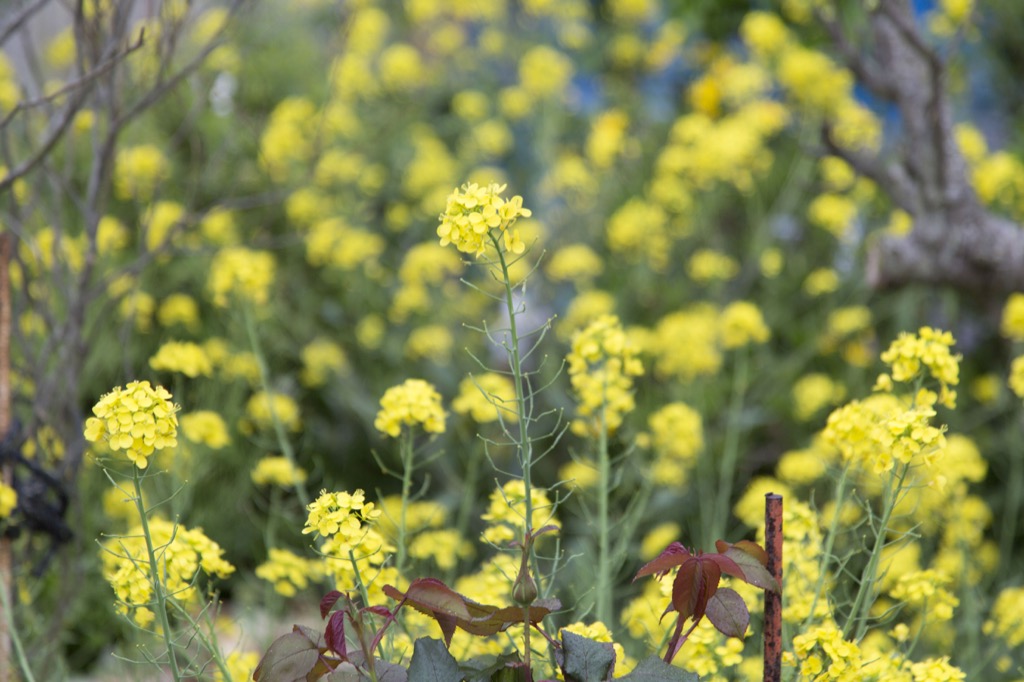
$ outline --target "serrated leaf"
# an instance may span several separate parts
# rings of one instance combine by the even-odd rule
[[[431,638],[419,638],[414,645],[414,651],[408,672],[408,682],[457,682],[464,679],[457,662],[448,651],[444,642],[440,640]]]
[[[493,658],[472,659],[462,664],[461,669],[465,677],[465,682],[491,682],[495,675],[509,666],[509,664],[519,663],[521,659],[517,653],[513,652]]]
[[[696,674],[668,664],[655,655],[642,660],[630,674],[620,678],[616,678],[616,682],[701,682]]]
[[[701,555],[688,561],[681,566],[673,583],[672,598],[671,602],[674,609],[678,611],[682,620],[692,617],[696,621],[703,617],[707,602],[718,588],[721,575],[721,570],[716,562],[706,559],[706,555]]]
[[[561,635],[563,644],[560,663],[566,682],[604,682],[611,679],[616,657],[613,645],[606,642],[598,642],[563,629]]]
[[[336,652],[344,659],[348,656],[345,632],[345,619],[348,615],[343,611],[337,611],[331,614],[324,635],[325,642],[329,650]]]
[[[689,559],[692,558],[692,554],[679,542],[673,542],[654,559],[643,566],[634,577],[634,581],[641,577],[664,573],[682,564]]]
[[[319,660],[322,645],[318,634],[308,628],[296,625],[291,632],[278,638],[272,643],[256,668],[252,678],[258,682],[304,682]]]
[[[719,631],[728,636],[742,638],[746,632],[749,622],[749,612],[745,603],[738,593],[728,588],[722,588],[707,602],[706,615],[711,622]]]
[[[736,575],[730,571],[726,572],[752,585],[774,592],[780,591],[779,584],[758,557],[737,544],[730,546],[721,556],[727,557],[738,566],[740,573]]]

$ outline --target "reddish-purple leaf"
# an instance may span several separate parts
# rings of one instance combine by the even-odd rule
[[[726,551],[718,556],[722,556],[732,561],[737,566],[737,573],[726,569],[723,565],[723,571],[750,584],[763,589],[775,592],[780,591],[779,584],[761,561],[758,552],[752,553],[749,547],[754,542],[742,545],[738,543],[727,547]]]
[[[328,648],[338,654],[344,659],[348,658],[347,648],[347,644],[345,636],[345,624],[344,620],[347,616],[346,611],[336,611],[330,615],[324,635],[325,642]]]
[[[721,575],[721,570],[715,562],[705,560],[705,555],[701,555],[686,562],[680,567],[673,584],[672,605],[683,620],[692,616],[695,622],[703,617],[708,600],[717,590]]]
[[[672,569],[683,564],[688,559],[692,558],[692,554],[679,542],[673,542],[654,559],[641,568],[634,577],[634,582],[637,578],[653,575],[666,573]]]
[[[706,614],[711,623],[721,632],[727,636],[742,638],[746,632],[749,622],[749,612],[742,598],[734,591],[728,588],[721,588],[707,602]]]
[[[749,540],[742,540],[735,543],[728,543],[719,539],[716,543],[716,548],[719,553],[727,553],[730,548],[736,548],[741,550],[757,559],[763,566],[767,567],[768,561],[768,554],[761,546],[754,542]]]
[[[390,618],[392,615],[391,611],[385,606],[371,606],[360,609],[361,612],[368,612],[386,618]]]
[[[343,596],[341,592],[334,590],[325,595],[321,600],[320,607],[321,619],[326,618],[328,614],[334,606],[337,601]]]

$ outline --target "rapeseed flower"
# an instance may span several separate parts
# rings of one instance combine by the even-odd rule
[[[161,386],[152,387],[148,381],[132,381],[122,389],[118,387],[103,396],[91,410],[95,416],[87,419],[84,434],[86,440],[94,443],[103,442],[114,452],[124,451],[126,458],[142,470],[148,466],[148,458],[155,451],[176,446],[178,420],[176,414],[179,408],[171,402],[172,395]]]
[[[283,393],[260,391],[251,396],[247,402],[245,410],[248,421],[243,427],[247,428],[256,427],[269,429],[274,427],[275,420],[279,422],[288,430],[295,432],[301,430],[301,419],[298,405],[293,398]]]
[[[17,506],[18,496],[16,490],[5,483],[0,482],[0,521],[9,518]]]
[[[348,359],[343,349],[336,343],[328,339],[318,338],[309,343],[301,350],[300,355],[303,365],[300,375],[300,380],[305,387],[316,388],[326,385],[332,376],[347,371],[349,364]]]
[[[651,435],[651,443],[655,456],[651,473],[657,484],[672,487],[681,486],[686,482],[704,446],[703,428],[701,414],[683,402],[673,402],[663,406],[649,416],[648,423]]]
[[[200,443],[212,449],[220,449],[230,444],[230,437],[227,426],[224,420],[218,413],[208,410],[200,410],[181,415],[181,430],[185,438],[194,443]]]
[[[325,576],[323,562],[318,560],[312,560],[301,557],[288,550],[279,548],[270,548],[268,554],[268,560],[256,567],[255,572],[256,576],[273,584],[275,592],[285,597],[293,597],[300,591],[305,589],[311,584],[323,580]]]
[[[198,304],[190,295],[180,293],[170,295],[162,301],[157,310],[156,316],[159,323],[162,327],[170,327],[176,325],[181,325],[191,330],[197,330],[200,321]]]
[[[770,329],[766,324],[760,309],[754,303],[747,301],[734,301],[726,306],[720,313],[719,322],[719,329],[722,346],[726,349],[734,349],[753,344],[762,344],[768,341],[771,335]]]
[[[501,420],[514,423],[519,419],[515,403],[516,399],[515,387],[509,376],[490,372],[464,378],[459,385],[459,393],[452,403],[452,409],[459,414],[469,415],[471,419],[480,424]]]
[[[375,428],[391,437],[398,438],[404,426],[421,426],[427,433],[444,433],[446,415],[441,404],[441,397],[432,384],[420,379],[408,379],[401,384],[387,389],[380,401],[381,408],[377,413],[374,423]]]
[[[1024,341],[1024,293],[1014,292],[1008,297],[1003,308],[1000,326],[1000,332],[1004,337],[1014,341]]]
[[[567,245],[556,250],[549,259],[545,270],[549,278],[553,281],[571,281],[579,288],[589,288],[590,283],[604,272],[604,263],[600,256],[586,244],[576,243]]]
[[[891,366],[892,380],[898,382],[911,382],[923,376],[923,370],[927,369],[929,375],[940,383],[941,389],[938,400],[943,405],[950,408],[955,407],[956,392],[949,388],[959,383],[959,361],[961,356],[952,354],[950,350],[955,342],[951,333],[933,329],[929,327],[921,327],[917,335],[902,333],[881,356],[882,361]]]
[[[568,374],[579,404],[577,417],[571,424],[572,431],[578,435],[599,433],[603,429],[613,434],[621,424],[623,416],[634,409],[635,404],[632,392],[633,377],[643,374],[643,368],[637,353],[622,328],[617,316],[607,315],[597,319],[574,336],[571,351],[567,356]]]
[[[453,243],[459,251],[480,257],[490,245],[490,240],[499,238],[506,252],[518,254],[525,252],[525,245],[520,236],[519,231],[512,228],[517,218],[532,216],[532,211],[522,206],[522,197],[517,195],[507,200],[499,196],[507,186],[493,183],[483,187],[475,183],[468,183],[462,186],[462,192],[457,187],[448,198],[445,213],[440,216],[441,225],[436,229],[442,247]]]
[[[155,355],[150,358],[149,364],[152,369],[159,371],[178,372],[193,379],[199,376],[210,376],[213,371],[212,363],[201,346],[193,342],[170,341],[161,346]]]
[[[1008,381],[1008,385],[1017,397],[1024,398],[1024,356],[1019,356],[1012,361]]]
[[[270,288],[275,276],[275,262],[272,254],[266,251],[258,251],[239,246],[222,248],[214,257],[210,267],[208,285],[214,304],[220,307],[227,307],[231,296],[236,296],[259,308],[269,303]]]
[[[493,544],[502,545],[516,539],[521,539],[523,529],[525,525],[525,516],[526,504],[525,485],[521,479],[512,479],[492,492],[489,499],[488,511],[481,517],[488,525],[483,534],[484,540]],[[554,507],[543,488],[531,488],[532,517],[530,527],[536,529],[548,525],[553,525],[560,528],[560,524],[554,515]]]
[[[265,456],[258,461],[251,472],[251,478],[254,483],[261,486],[276,485],[282,487],[291,487],[297,484],[305,482],[307,478],[307,472],[301,467],[294,465],[286,456]]]

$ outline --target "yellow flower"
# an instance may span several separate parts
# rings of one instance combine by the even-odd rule
[[[212,449],[220,449],[230,444],[230,438],[227,427],[222,417],[216,412],[205,410],[200,410],[181,415],[181,430],[186,439],[195,443],[201,443]]]
[[[376,415],[374,426],[380,431],[396,439],[400,434],[403,426],[413,426],[420,425],[427,433],[443,433],[445,429],[445,413],[441,404],[441,398],[433,385],[421,379],[407,379],[404,383],[387,389],[380,401],[381,408]]]
[[[152,369],[160,371],[179,372],[191,378],[199,376],[211,376],[213,369],[212,364],[202,347],[192,342],[186,342],[170,341],[160,347],[155,355],[150,358],[149,364]]]
[[[269,291],[275,275],[275,264],[273,256],[269,252],[251,250],[244,247],[227,247],[217,252],[210,267],[208,286],[213,296],[214,305],[227,308],[231,294],[248,301],[257,307],[265,306],[269,301]]]
[[[471,558],[473,554],[473,545],[463,538],[456,529],[437,529],[424,531],[417,534],[409,545],[409,554],[412,558],[424,560],[432,560],[438,568],[445,571],[454,569],[459,559]]]
[[[506,186],[493,183],[483,187],[475,183],[463,184],[461,194],[457,187],[448,198],[446,212],[440,217],[441,225],[436,230],[442,247],[453,243],[460,252],[472,253],[478,258],[492,244],[491,240],[498,240],[499,247],[503,247],[507,253],[519,254],[524,252],[525,246],[517,230],[511,229],[517,217],[530,217],[532,212],[522,206],[522,197],[517,195],[507,200],[499,196]]]
[[[582,435],[598,433],[603,429],[613,434],[621,424],[623,415],[633,410],[635,405],[632,391],[633,377],[643,374],[643,366],[616,316],[606,315],[597,319],[574,336],[571,351],[567,357],[569,377],[579,404],[577,417],[571,424],[572,432]]]
[[[18,498],[17,493],[13,488],[5,483],[0,482],[0,521],[8,518],[17,506],[17,502]]]
[[[1003,309],[1000,327],[1000,331],[1003,336],[1013,341],[1024,341],[1024,293],[1014,292],[1008,298]]]
[[[121,199],[136,199],[140,201],[147,201],[152,197],[157,187],[170,176],[170,164],[160,148],[150,144],[122,148],[116,157],[113,182],[116,195]]]
[[[604,265],[600,256],[584,243],[566,245],[555,251],[548,262],[546,268],[546,272],[549,278],[554,281],[571,281],[579,287],[586,287],[594,279],[602,274]]]
[[[836,404],[845,397],[845,388],[840,384],[833,381],[826,373],[812,373],[803,376],[794,383],[792,390],[794,409],[794,416],[801,421],[806,421],[810,419],[825,406]]]
[[[803,287],[805,292],[809,295],[815,297],[834,292],[838,289],[840,282],[838,273],[833,268],[818,268],[808,274],[804,281]]]
[[[655,460],[653,466],[655,474],[654,478],[659,485],[672,486],[681,486],[687,481],[689,472],[695,466],[698,456],[704,447],[703,428],[701,414],[683,402],[674,402],[665,405],[649,416],[648,423],[651,434],[651,444],[654,450]]]
[[[300,379],[304,386],[314,388],[326,385],[331,375],[347,371],[349,365],[347,357],[343,349],[336,343],[327,339],[319,338],[311,342],[304,347],[300,354],[303,364]]]
[[[276,418],[284,427],[292,431],[299,431],[301,427],[301,420],[298,404],[290,397],[281,393],[269,393],[265,391],[259,391],[250,397],[246,405],[246,415],[253,424],[261,428],[272,429]]]
[[[536,45],[523,54],[519,63],[519,75],[521,86],[525,92],[539,98],[561,95],[566,91],[574,71],[572,62],[568,57],[551,47],[544,45]]]
[[[853,224],[858,212],[857,204],[852,198],[846,195],[831,193],[824,193],[817,196],[808,207],[808,219],[812,224],[825,230],[838,238],[843,238],[849,231]]]
[[[688,261],[687,272],[691,279],[698,283],[705,284],[715,281],[732,279],[739,271],[739,264],[731,257],[721,252],[709,249],[700,249],[694,253]]]
[[[270,548],[268,560],[255,568],[255,575],[259,578],[272,583],[276,592],[285,597],[293,597],[300,591],[305,589],[312,583],[316,583],[324,579],[325,573],[322,561],[310,560],[297,555],[288,550],[279,548]]]
[[[948,388],[959,384],[959,355],[954,355],[949,351],[955,342],[951,333],[933,329],[929,327],[921,327],[917,335],[902,332],[881,356],[881,360],[892,367],[892,379],[897,382],[912,382],[922,373],[922,366],[927,369],[931,377],[939,382],[942,389],[939,399],[940,403],[950,408],[955,407],[956,393]]]
[[[1020,398],[1024,398],[1024,356],[1019,356],[1012,361],[1008,381],[1008,385],[1014,393]]]
[[[257,485],[276,485],[282,487],[289,487],[305,481],[307,477],[306,471],[300,467],[293,465],[287,457],[281,456],[267,456],[260,459],[256,464],[251,473],[251,479]]]
[[[489,499],[488,511],[480,517],[489,524],[482,535],[487,542],[502,545],[516,539],[522,539],[522,530],[525,524],[526,503],[525,485],[521,479],[512,479],[492,492]],[[531,503],[532,511],[531,528],[535,530],[547,525],[553,525],[560,528],[560,524],[554,516],[554,507],[543,488],[532,487],[531,492]]]
[[[767,342],[771,335],[770,330],[764,321],[761,311],[754,303],[747,301],[736,301],[727,305],[722,311],[719,318],[720,332],[723,347],[727,349],[739,348],[754,343],[761,344]]]
[[[462,380],[459,385],[459,393],[452,403],[452,409],[459,414],[467,414],[477,423],[489,423],[500,419],[507,422],[517,422],[518,416],[515,388],[509,376],[489,372],[478,375],[473,375]]]
[[[157,311],[157,320],[162,327],[169,327],[180,324],[191,330],[197,329],[199,324],[199,312],[197,303],[191,296],[181,293],[176,293],[168,296],[160,305]]]
[[[160,386],[152,387],[148,381],[132,381],[123,390],[119,387],[101,397],[100,401],[92,409],[94,416],[87,419],[84,434],[86,440],[93,443],[104,442],[113,452],[124,451],[127,458],[141,469],[147,468],[147,458],[155,451],[177,445],[176,435],[178,422],[176,414],[179,408],[171,402],[172,395]]]
[[[225,664],[228,670],[232,680],[247,680],[252,678],[254,672],[260,661],[261,657],[259,653],[255,652],[249,652],[233,651],[225,657]],[[226,682],[227,679],[219,669],[214,672],[214,682]]]

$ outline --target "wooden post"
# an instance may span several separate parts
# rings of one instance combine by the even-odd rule
[[[781,682],[782,654],[782,595],[781,590],[783,575],[783,501],[781,495],[770,493],[766,495],[766,507],[765,518],[766,522],[765,541],[768,563],[767,568],[781,587],[779,592],[765,591],[764,626],[764,663],[763,676],[764,682]]]
[[[10,339],[11,335],[11,301],[9,277],[9,267],[11,256],[12,240],[9,232],[3,231],[0,235],[0,443],[7,436],[11,423]],[[0,540],[0,587],[9,598],[7,602],[14,607],[12,573],[13,563],[10,537],[2,536]],[[14,680],[11,652],[11,640],[7,625],[7,614],[0,618],[0,682],[10,682]],[[13,482],[13,471],[10,462],[4,464],[0,475],[4,484],[11,486]]]

